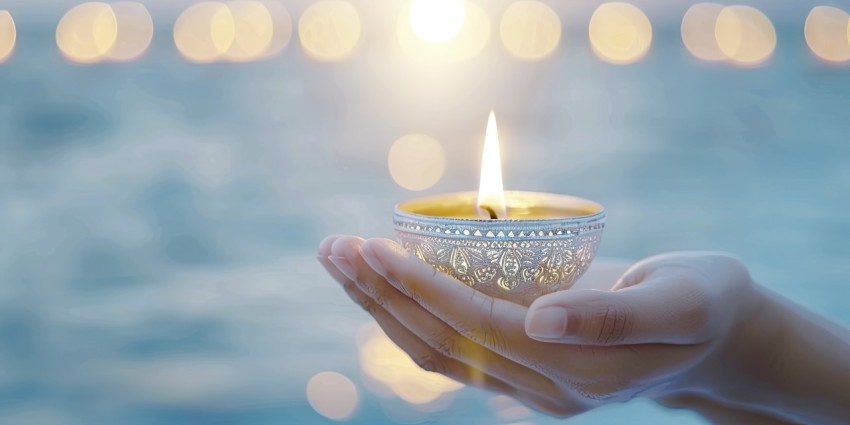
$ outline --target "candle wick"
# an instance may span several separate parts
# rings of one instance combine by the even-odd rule
[[[487,211],[488,211],[491,220],[499,219],[494,209],[488,206],[481,207]]]

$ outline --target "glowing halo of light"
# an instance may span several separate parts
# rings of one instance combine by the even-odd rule
[[[758,9],[748,6],[737,5],[724,7],[717,17],[715,28],[715,34],[718,46],[729,61],[740,66],[749,67],[759,66],[768,60],[775,49],[777,40],[775,28],[768,17]]]
[[[458,34],[463,25],[465,17],[465,0],[411,0],[407,15],[412,29],[415,34],[427,42],[436,43],[448,41]]]
[[[316,412],[332,420],[342,421],[352,416],[355,412],[359,404],[359,394],[357,388],[351,380],[343,374],[332,371],[325,371],[316,374],[309,379],[306,388],[306,395],[309,403]]]
[[[378,383],[384,388],[380,388],[382,395],[395,395],[410,404],[420,408],[438,400],[441,396],[461,389],[465,385],[441,374],[423,370],[400,348],[391,340],[386,335],[374,321],[362,326],[357,335],[360,361],[360,366],[364,376]],[[475,349],[470,345],[471,350]]]
[[[813,54],[826,61],[833,62],[842,62],[850,60],[850,14],[838,8],[825,6],[817,6],[812,9],[807,17],[804,27],[804,33],[806,42]]]
[[[266,57],[270,57],[276,55],[286,48],[290,41],[292,36],[293,25],[291,16],[285,6],[281,3],[277,1],[263,1],[264,4],[272,19],[273,30],[272,37],[265,55]]]
[[[445,155],[441,144],[435,139],[429,136],[421,134],[411,134],[400,138],[394,142],[388,153],[388,168],[392,178],[400,186],[411,191],[420,191],[430,188],[441,179],[445,168]]]
[[[65,58],[74,62],[88,64],[99,62],[107,56],[115,44],[118,30],[116,17],[112,8],[109,4],[101,2],[87,2],[75,6],[63,15],[56,28],[56,40],[57,46]]]
[[[493,411],[495,411],[498,417],[505,421],[515,421],[531,417],[534,413],[528,408],[513,398],[503,394],[492,396],[488,399],[488,404]]]
[[[456,35],[449,40],[439,43],[428,42],[416,34],[411,26],[409,15],[409,4],[402,5],[397,21],[397,38],[402,51],[409,57],[419,62],[431,64],[436,64],[461,61],[472,58],[486,46],[490,38],[491,28],[490,20],[486,12],[474,2],[464,1],[465,15],[463,24]]]
[[[117,23],[117,34],[115,43],[108,55],[109,59],[120,62],[127,62],[135,59],[143,54],[149,47],[153,38],[154,30],[152,17],[143,4],[133,1],[120,1],[111,4]]]
[[[341,0],[321,0],[312,4],[304,11],[299,20],[298,27],[299,38],[304,51],[307,55],[316,60],[326,62],[335,62],[349,58],[357,48],[361,41],[362,29],[360,17],[355,7],[347,1]]]
[[[533,0],[525,0],[512,3],[505,11],[500,22],[500,36],[502,43],[509,52],[520,59],[532,61],[542,59],[551,55],[560,43],[562,31],[560,18],[552,8],[542,2]]]
[[[246,62],[263,57],[268,50],[273,38],[274,24],[271,14],[264,3],[256,0],[233,0],[227,4],[234,21],[234,34],[233,41],[224,55],[226,59],[236,62]]]
[[[225,3],[214,1],[204,1],[190,6],[181,13],[174,25],[173,33],[175,45],[183,57],[192,62],[201,63],[209,63],[218,60],[231,48],[235,35],[235,22],[229,8]]]
[[[689,52],[694,56],[700,59],[708,61],[721,61],[726,59],[726,55],[719,48],[715,34],[716,21],[724,6],[716,3],[698,3],[691,6],[686,12],[683,18],[681,26],[681,35],[683,43]]]
[[[8,11],[0,10],[0,63],[2,63],[10,57],[14,50],[16,43],[16,38],[17,32],[14,20],[12,16]]]
[[[637,7],[631,4],[622,2],[610,2],[601,4],[593,13],[590,20],[588,31],[592,49],[599,58],[610,63],[623,65],[637,62],[645,56],[651,46],[652,38],[652,26],[646,15]]]

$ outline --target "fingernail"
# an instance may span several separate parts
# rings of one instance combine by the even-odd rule
[[[560,339],[566,335],[567,328],[568,314],[566,309],[559,307],[545,307],[539,309],[532,314],[527,323],[526,330],[529,335],[534,338],[545,339]]]
[[[348,259],[346,257],[336,256],[329,256],[328,259],[347,277],[353,281],[356,280],[356,275],[352,266]]]
[[[385,267],[375,254],[373,250],[367,244],[361,247],[360,253],[362,257],[369,266],[378,274],[385,277],[387,276],[386,268]]]
[[[320,243],[318,247],[318,255],[325,258],[331,255],[332,246],[334,242],[342,237],[342,235],[334,234],[336,235],[331,235],[324,238]]]

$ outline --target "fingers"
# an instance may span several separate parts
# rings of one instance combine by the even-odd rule
[[[341,236],[332,236],[325,239],[319,247],[319,260],[332,276],[341,283],[349,297],[373,316],[387,335],[421,367],[426,370],[441,373],[465,384],[509,395],[537,410],[558,417],[569,417],[584,411],[585,407],[567,398],[557,399],[557,390],[551,387],[553,383],[544,377],[538,377],[536,382],[525,382],[524,388],[520,388],[485,372],[455,359],[444,356],[404,326],[374,300],[358,289],[354,282],[342,273],[327,257],[331,256],[332,245]],[[514,371],[507,379],[526,378],[533,378],[538,372],[530,371]],[[481,358],[491,369],[494,364],[492,360]],[[547,385],[539,386],[544,381]],[[496,361],[507,361],[505,358]]]
[[[652,343],[685,344],[694,344],[706,341],[711,335],[709,312],[711,301],[708,293],[699,283],[684,281],[675,275],[655,273],[648,276],[638,285],[628,286],[616,291],[581,290],[556,292],[539,298],[530,306],[525,325],[529,335],[537,340],[590,345],[618,345]]]
[[[342,235],[330,235],[320,242],[317,252],[317,258],[331,276],[339,283],[343,285],[352,282],[329,260],[333,243],[338,239],[342,237]]]
[[[371,314],[388,337],[404,351],[405,351],[418,366],[427,371],[443,374],[464,384],[513,396],[519,391],[513,386],[459,361],[441,355],[422,341],[402,325],[385,310],[357,288],[353,282],[349,282],[343,286],[350,298]]]
[[[414,300],[432,315],[462,335],[504,357],[536,370],[540,365],[535,359],[546,351],[546,345],[527,337],[524,327],[526,308],[517,304],[488,296],[442,273],[436,272],[434,268],[409,253],[393,241],[382,239],[370,239],[361,246],[362,257],[374,271],[389,282],[398,290]]]
[[[409,331],[371,298],[357,288],[354,282],[342,273],[329,259],[333,243],[343,236],[337,235],[326,237],[320,245],[318,251],[319,261],[325,268],[343,287],[348,296],[356,303],[373,316],[389,338],[407,353],[415,363],[425,370],[443,374],[466,384],[510,395],[517,394],[517,389],[510,385],[478,370],[453,359],[446,358],[438,353]]]
[[[331,261],[341,264],[347,263],[350,267],[347,273],[356,280],[357,287],[385,311],[404,328],[408,330],[442,357],[459,361],[518,388],[550,396],[558,392],[553,381],[537,372],[503,357],[465,337],[387,282],[386,278],[378,274],[368,265],[360,254],[362,247],[362,239],[351,237],[344,237],[333,242]]]

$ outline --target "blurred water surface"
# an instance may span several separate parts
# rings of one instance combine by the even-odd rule
[[[850,73],[846,67],[825,65],[811,58],[797,26],[779,27],[779,46],[769,64],[755,70],[700,63],[684,50],[675,27],[657,29],[650,54],[636,65],[618,67],[595,59],[582,32],[568,33],[554,57],[533,65],[513,60],[493,42],[468,63],[427,66],[406,59],[375,29],[367,46],[348,62],[330,65],[311,62],[294,42],[278,57],[257,63],[192,65],[174,51],[167,25],[158,30],[148,54],[131,64],[71,65],[56,52],[51,26],[20,25],[15,57],[0,67],[0,363],[0,421],[13,424],[205,424],[328,423],[308,403],[305,391],[309,379],[321,371],[339,371],[354,382],[360,403],[349,423],[419,422],[469,424],[561,422],[515,409],[513,416],[495,408],[493,395],[468,388],[445,395],[441,405],[424,411],[392,396],[372,394],[359,366],[356,335],[369,320],[320,269],[313,250],[324,235],[336,232],[389,237],[393,203],[418,195],[396,186],[386,169],[387,152],[393,141],[409,133],[426,133],[440,141],[447,155],[445,176],[426,193],[474,189],[486,115],[493,107],[500,121],[507,188],[571,193],[601,201],[610,213],[600,255],[633,258],[676,249],[728,250],[742,257],[758,281],[845,325],[850,321],[850,142]],[[568,423],[702,424],[693,414],[663,410],[641,400],[584,414]]]

